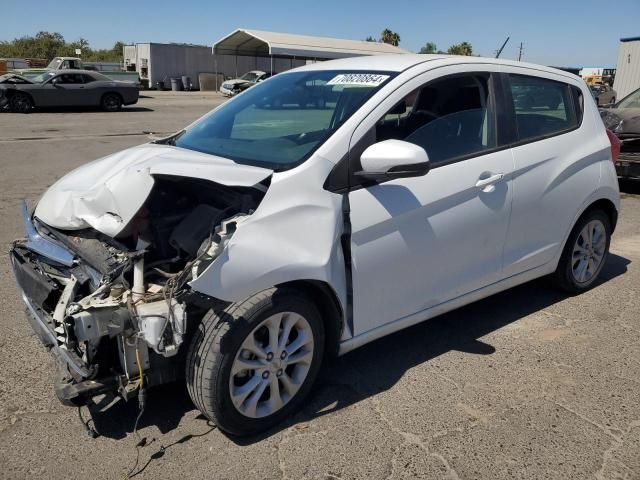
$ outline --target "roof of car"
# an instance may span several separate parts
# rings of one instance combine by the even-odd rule
[[[401,54],[394,55],[363,56],[333,60],[311,64],[301,67],[295,70],[363,70],[400,72],[420,64],[429,63],[434,67],[450,64],[469,63],[514,66],[524,67],[546,72],[560,74],[568,76],[567,72],[550,67],[518,61],[482,57],[433,54]]]

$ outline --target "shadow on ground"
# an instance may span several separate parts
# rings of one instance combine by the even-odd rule
[[[409,369],[453,350],[479,355],[489,355],[495,352],[495,347],[479,339],[526,316],[546,308],[566,298],[566,295],[549,287],[544,278],[514,288],[378,340],[335,360],[324,368],[304,409],[286,422],[258,436],[231,439],[239,445],[248,445],[262,440],[294,424],[309,421],[317,417],[333,413],[393,387]],[[156,388],[150,391],[146,410],[138,426],[155,425],[163,434],[175,429],[184,415],[194,409],[184,386],[180,384]],[[120,401],[103,411],[96,406],[90,407],[97,431],[103,436],[118,439],[131,432],[138,412],[136,399],[127,403]],[[611,253],[599,280],[600,285],[625,273],[630,260]],[[198,416],[202,423],[192,435],[187,435],[176,443],[182,443],[196,436],[209,427],[204,416]]]
[[[117,112],[105,112],[99,108],[91,107],[68,107],[46,108],[37,108],[28,114],[18,113],[14,113],[10,111],[6,108],[0,108],[0,112],[19,117],[33,113],[45,113],[50,114],[88,112],[115,113]],[[146,107],[134,106],[124,106],[117,113],[125,113],[148,112],[154,111],[154,110]]]
[[[640,194],[640,180],[624,179],[619,179],[619,185],[621,194],[627,194],[636,195]]]

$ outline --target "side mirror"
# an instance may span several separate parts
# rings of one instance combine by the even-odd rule
[[[430,169],[430,162],[426,151],[421,147],[412,143],[399,140],[392,139],[380,142],[370,146],[361,155],[362,170],[354,174],[358,176],[372,180],[380,181],[425,175]]]
[[[60,82],[60,78],[58,77],[54,78],[53,78],[50,83],[55,86],[57,84]]]
[[[391,110],[387,112],[387,115],[401,115],[405,113],[406,113],[407,109],[406,103],[403,99],[402,101],[395,105]]]

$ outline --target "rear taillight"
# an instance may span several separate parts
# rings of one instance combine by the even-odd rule
[[[615,163],[617,160],[621,150],[621,142],[617,136],[610,130],[606,128],[606,132],[610,142],[611,146],[612,161]]]

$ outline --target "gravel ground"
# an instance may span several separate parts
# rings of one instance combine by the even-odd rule
[[[285,424],[257,438],[231,439],[215,429],[194,409],[183,386],[175,385],[151,390],[139,433],[148,443],[140,449],[136,478],[309,479],[393,478],[506,479],[516,478],[607,479],[640,479],[640,187],[627,182],[619,222],[601,284],[586,294],[570,298],[552,291],[541,281],[529,283],[365,346],[328,365],[304,410]],[[99,438],[88,438],[75,410],[63,406],[55,399],[50,376],[53,362],[26,324],[5,254],[1,255],[0,268],[0,478],[123,478],[135,460],[137,438],[131,433],[137,410],[135,402],[93,406],[91,412]],[[224,100],[214,93],[147,93],[137,106],[118,113],[88,112],[47,112],[28,115],[0,114],[0,244],[5,252],[11,240],[23,234],[17,211],[23,197],[33,204],[44,189],[67,171],[87,161],[149,140],[143,131],[174,132]]]

